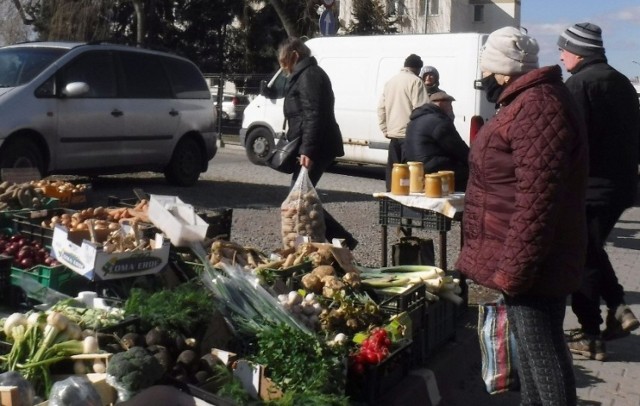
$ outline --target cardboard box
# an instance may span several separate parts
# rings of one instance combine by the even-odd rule
[[[185,203],[179,198],[175,196],[157,195],[150,194],[148,214],[150,221],[166,235],[174,246],[179,247],[189,246],[191,242],[199,242],[204,241],[209,226],[207,222],[195,213],[193,206]]]
[[[90,280],[105,280],[159,273],[168,263],[170,244],[158,233],[152,243],[155,249],[137,251],[110,253],[103,252],[101,245],[85,240],[79,243],[72,238],[65,226],[55,225],[52,246],[52,255],[64,265]]]
[[[260,399],[264,401],[275,400],[281,398],[283,394],[281,390],[268,378],[265,375],[265,368],[263,365],[255,364],[241,358],[235,365],[235,369],[233,371],[234,376],[238,378],[247,393],[254,399]]]
[[[0,386],[0,406],[22,406],[22,404],[18,390],[18,387],[14,386]]]

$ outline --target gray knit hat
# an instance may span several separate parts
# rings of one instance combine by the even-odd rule
[[[537,41],[533,38],[525,34],[515,27],[505,27],[492,32],[488,37],[481,54],[480,59],[481,70],[488,72],[509,75],[517,75],[525,73],[538,68],[538,56],[539,47]]]
[[[435,67],[431,66],[423,66],[418,76],[421,78],[423,78],[425,74],[429,73],[433,73],[435,77],[436,81],[439,80],[439,73]]]
[[[566,29],[559,37],[557,44],[560,48],[579,56],[583,56],[604,55],[605,51],[602,38],[602,30],[598,25],[588,23],[578,23]]]

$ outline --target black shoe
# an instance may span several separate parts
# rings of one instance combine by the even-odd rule
[[[606,319],[606,327],[602,334],[602,339],[608,341],[625,337],[629,335],[634,330],[640,327],[640,322],[628,306],[624,304],[620,304],[615,310],[609,309]]]
[[[352,236],[346,239],[346,244],[349,249],[349,250],[353,251],[357,246],[359,243],[359,241]]]

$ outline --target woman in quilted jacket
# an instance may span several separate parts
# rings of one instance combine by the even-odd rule
[[[464,221],[464,243],[456,268],[476,283],[502,292],[506,303],[509,322],[516,339],[519,362],[518,374],[520,378],[522,405],[575,405],[577,401],[572,361],[564,338],[563,327],[567,296],[579,287],[586,246],[585,233],[585,194],[587,174],[587,143],[584,125],[573,99],[563,83],[560,66],[538,67],[538,43],[515,27],[505,27],[490,34],[481,56],[482,80],[488,101],[498,104],[499,108],[495,116],[482,127],[471,148],[469,160],[470,174],[465,198]]]

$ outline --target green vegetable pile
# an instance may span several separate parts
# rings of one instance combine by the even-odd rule
[[[196,281],[191,281],[182,284],[173,289],[165,289],[154,293],[139,289],[132,289],[129,297],[124,306],[125,316],[136,316],[140,318],[143,329],[147,330],[153,327],[157,327],[170,332],[180,332],[186,334],[192,333],[200,326],[211,320],[215,310],[214,302],[209,291]]]
[[[258,334],[258,353],[252,361],[267,366],[267,374],[283,391],[287,395],[277,403],[285,404],[290,400],[295,404],[310,404],[298,402],[302,396],[308,401],[312,399],[322,399],[323,405],[336,405],[347,404],[344,394],[344,375],[343,366],[344,350],[340,347],[330,347],[316,337],[305,333],[295,328],[283,324],[266,328]]]

